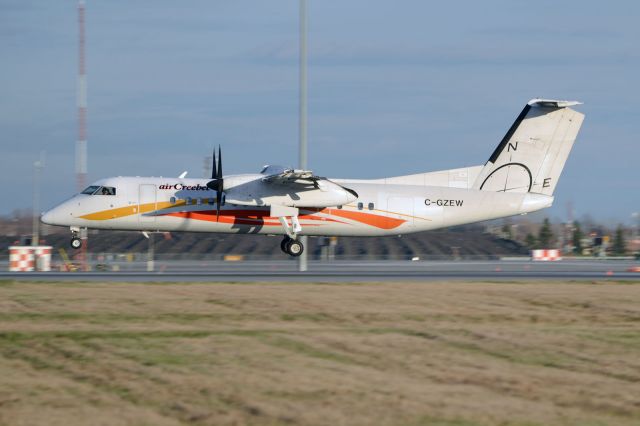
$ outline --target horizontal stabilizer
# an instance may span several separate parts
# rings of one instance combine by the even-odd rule
[[[543,99],[536,98],[529,101],[527,105],[533,106],[535,105],[544,107],[561,108],[579,105],[583,104],[582,102],[574,101],[559,100]]]

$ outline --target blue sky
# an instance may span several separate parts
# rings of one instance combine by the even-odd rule
[[[640,210],[639,149],[640,48],[640,2],[554,1],[457,1],[453,2],[309,0],[309,165],[316,173],[327,176],[363,178],[399,175],[484,163],[526,102],[535,96],[585,101],[580,109],[587,117],[557,189],[551,217],[565,218],[567,203],[572,201],[576,216],[587,214],[602,220],[628,222],[632,212]],[[186,169],[196,178],[202,175],[203,159],[215,144],[223,144],[225,174],[257,171],[265,164],[295,165],[297,161],[298,1],[87,1],[87,32],[89,180],[116,175],[176,176]],[[32,165],[42,149],[48,153],[41,206],[48,207],[73,194],[76,127],[77,14],[75,1],[0,0],[0,85],[0,126],[2,215],[31,205]]]

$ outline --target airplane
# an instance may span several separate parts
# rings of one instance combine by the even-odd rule
[[[221,149],[213,153],[212,179],[189,179],[184,173],[177,178],[149,177],[110,177],[96,181],[80,193],[41,215],[42,223],[71,227],[71,248],[81,248],[80,231],[85,229],[132,230],[147,232],[187,231],[195,232],[282,235],[281,250],[292,257],[300,256],[304,249],[299,236],[386,236],[406,234],[534,212],[551,206],[554,200],[553,193],[584,118],[583,114],[571,108],[581,102],[535,98],[527,103],[484,165],[370,180],[330,179],[316,175],[312,171],[267,165],[258,173],[223,176]]]

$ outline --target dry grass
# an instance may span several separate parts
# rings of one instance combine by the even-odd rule
[[[0,423],[15,425],[63,425],[76,424],[141,425],[208,424],[422,425],[640,424],[640,283],[394,283],[368,284],[198,284],[40,283],[0,283]]]

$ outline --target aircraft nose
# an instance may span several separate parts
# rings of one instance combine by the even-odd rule
[[[58,209],[54,208],[45,212],[42,214],[40,219],[42,223],[50,225],[56,225],[57,220],[59,215],[56,211]]]

